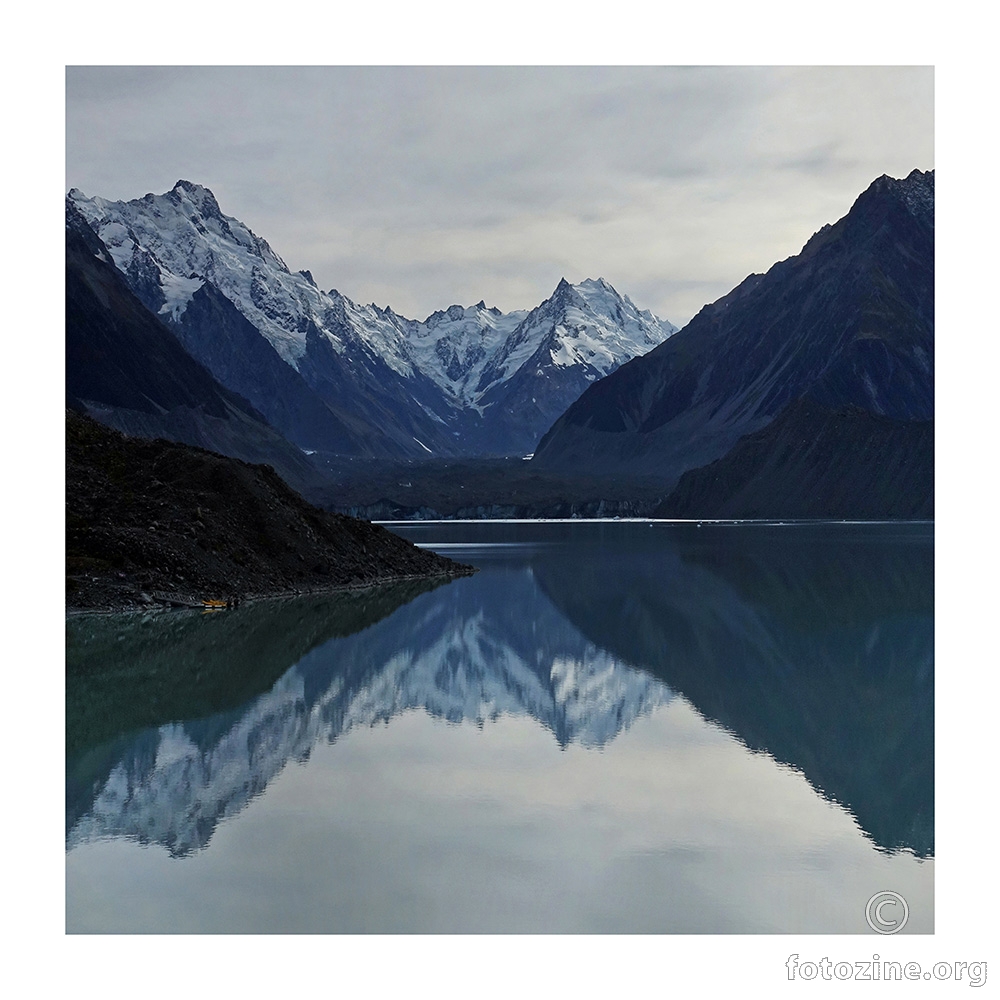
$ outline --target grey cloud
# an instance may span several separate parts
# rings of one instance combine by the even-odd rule
[[[182,176],[213,189],[224,212],[238,217],[267,239],[292,267],[310,269],[320,284],[421,317],[449,302],[491,301],[504,308],[533,306],[563,274],[571,280],[601,274],[642,305],[678,323],[746,275],[798,250],[812,232],[838,217],[877,175],[933,166],[933,72],[921,67],[361,67],[70,67],[67,71],[67,185],[107,197],[128,198],[167,189]]]

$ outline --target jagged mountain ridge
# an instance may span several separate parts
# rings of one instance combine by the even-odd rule
[[[798,255],[776,264],[765,275],[751,275],[725,297],[706,307],[680,332],[641,358],[634,359],[583,393],[541,440],[533,465],[561,472],[581,468],[608,474],[654,473],[669,487],[683,474],[727,457],[739,441],[766,428],[797,405],[814,420],[816,409],[835,415],[855,410],[881,421],[914,425],[933,420],[934,234],[934,173],[915,170],[903,180],[882,176],[861,194],[845,218],[816,232]],[[841,455],[840,475],[850,482],[843,510],[823,512],[828,516],[851,516],[854,498],[863,496],[870,484],[852,465],[850,435],[859,422],[846,418],[838,445],[829,442],[823,453]],[[768,468],[768,498],[755,491],[755,504],[771,513],[798,516],[780,503],[790,485],[779,461]],[[739,489],[738,478],[759,475],[756,469],[725,469],[716,491]],[[712,516],[727,498],[699,490],[700,508],[687,516]],[[934,485],[922,477],[921,495],[897,506],[926,509]],[[810,431],[805,425],[782,432],[808,453]],[[753,516],[730,509],[725,517]],[[878,456],[869,456],[868,468],[878,467]],[[807,453],[795,467],[800,471],[809,462]],[[882,435],[891,449],[893,434]]]
[[[182,179],[170,192],[125,202],[89,197],[72,188],[66,201],[86,217],[139,298],[171,328],[185,347],[229,388],[244,395],[279,430],[302,448],[373,457],[479,454],[521,454],[530,451],[548,426],[582,390],[631,358],[663,342],[677,328],[635,305],[600,278],[571,285],[562,279],[552,296],[533,310],[504,313],[481,302],[468,308],[454,305],[417,322],[375,305],[358,305],[334,289],[321,292],[308,271],[292,272],[269,245],[236,219],[223,214],[210,190]],[[304,410],[331,409],[344,427],[338,435]]]

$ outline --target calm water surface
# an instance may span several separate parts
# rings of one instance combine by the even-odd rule
[[[473,578],[244,606],[231,612],[78,617],[67,622],[67,929],[71,932],[433,932],[868,933],[864,904],[878,890],[899,892],[910,905],[905,934],[933,931],[933,525],[711,525],[621,522],[527,523],[476,522],[394,525],[405,537],[481,568]]]

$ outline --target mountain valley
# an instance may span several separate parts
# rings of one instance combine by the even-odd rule
[[[274,467],[298,492],[328,509],[379,519],[442,517],[933,518],[934,173],[914,171],[902,181],[883,176],[861,194],[847,216],[815,233],[800,253],[744,280],[729,294],[702,309],[682,331],[638,307],[602,279],[560,283],[536,308],[504,313],[485,304],[449,306],[418,322],[376,305],[359,305],[334,289],[321,291],[308,271],[292,272],[268,243],[221,209],[209,189],[182,179],[166,194],[116,202],[71,190],[67,198],[67,404],[131,435],[164,437]]]

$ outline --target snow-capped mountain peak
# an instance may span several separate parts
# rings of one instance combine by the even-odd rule
[[[514,376],[531,359],[535,368],[580,366],[588,382],[604,376],[637,355],[645,353],[668,338],[677,328],[647,312],[640,312],[628,298],[620,295],[604,278],[587,279],[575,285],[562,278],[551,296],[528,314],[498,351],[485,371],[479,387],[481,393]]]
[[[190,303],[205,285],[222,295],[268,343],[281,361],[295,369],[328,404],[347,405],[345,378],[363,399],[376,400],[387,393],[402,424],[394,431],[395,447],[415,452],[517,454],[529,451],[552,422],[586,385],[665,340],[677,328],[638,308],[601,277],[571,284],[563,277],[551,297],[532,310],[504,312],[481,301],[471,306],[452,305],[419,321],[403,317],[387,306],[360,305],[335,289],[321,291],[308,270],[292,272],[269,244],[237,219],[223,214],[210,188],[180,179],[168,193],[114,202],[70,189],[68,200],[101,239],[139,299],[177,331],[183,343],[224,385],[250,398],[281,432],[299,406],[277,398],[270,413],[266,392],[256,392],[235,344],[208,342],[218,328],[200,308],[198,325],[184,318]],[[504,395],[529,377],[536,380],[527,408]],[[402,414],[408,398],[416,419]],[[511,418],[519,425],[512,439]]]
[[[222,214],[214,194],[207,188],[199,184],[182,179],[177,181],[169,194],[182,202],[186,202],[192,206],[203,216],[212,217],[222,219]]]
[[[239,220],[223,215],[214,194],[207,188],[182,179],[165,195],[147,194],[142,198],[126,202],[109,201],[99,197],[88,198],[74,188],[69,197],[108,248],[118,267],[129,279],[145,278],[147,295],[139,295],[163,317],[179,321],[192,296],[207,280],[212,281],[267,338],[286,362],[295,367],[305,348],[305,325],[301,320],[318,310],[320,293],[303,275],[292,274],[278,254]],[[149,301],[148,288],[159,284],[161,302]]]

